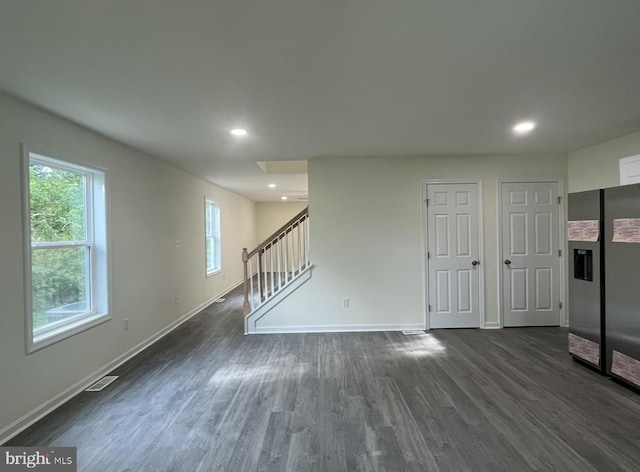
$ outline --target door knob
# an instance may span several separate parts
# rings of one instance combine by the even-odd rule
[[[511,263],[511,261],[507,259],[503,262],[507,265],[510,265]]]
[[[481,262],[477,260],[473,260],[475,261],[472,261],[472,265],[475,266],[479,265],[480,263]]]

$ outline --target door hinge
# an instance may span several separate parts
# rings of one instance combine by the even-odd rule
[[[559,302],[559,309],[562,309],[563,307],[563,306],[562,302]]]
[[[562,196],[558,196],[557,199],[559,205],[561,204],[562,200]]]
[[[429,199],[426,199],[425,202],[425,203],[428,208],[429,204]]]
[[[559,248],[558,253],[559,257],[562,257],[562,250],[560,249]]]
[[[427,252],[427,259],[430,259],[430,252]]]
[[[431,305],[428,305],[428,311],[431,312],[432,310]]]

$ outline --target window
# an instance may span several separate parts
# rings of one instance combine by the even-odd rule
[[[25,152],[25,233],[27,240],[25,247],[25,271],[27,318],[27,351],[31,352],[70,336],[109,319],[108,306],[105,173],[101,171],[32,153]]]
[[[205,229],[206,251],[206,274],[211,275],[221,269],[221,256],[220,223],[220,209],[217,203],[209,199],[205,199]]]

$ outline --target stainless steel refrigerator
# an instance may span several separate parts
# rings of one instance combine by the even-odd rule
[[[640,184],[604,189],[604,223],[606,290],[605,304],[606,314],[605,330],[606,356],[606,373],[635,387],[640,388]]]
[[[607,363],[605,312],[604,245],[603,232],[604,190],[594,190],[568,194],[568,224],[567,230],[569,257],[569,351],[574,358],[595,368],[604,374]]]

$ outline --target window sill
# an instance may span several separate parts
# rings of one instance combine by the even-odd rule
[[[210,271],[206,273],[206,278],[209,278],[218,274],[222,273],[222,269],[221,268]]]
[[[74,323],[66,324],[58,329],[52,330],[45,333],[37,334],[33,335],[32,339],[28,339],[27,348],[27,353],[31,353],[87,330],[105,322],[111,319],[111,315],[108,313],[89,315],[80,319]]]

